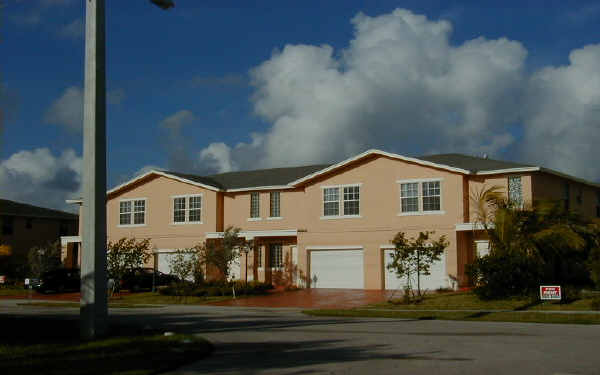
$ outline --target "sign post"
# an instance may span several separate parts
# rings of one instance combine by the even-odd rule
[[[540,286],[540,299],[543,300],[556,300],[560,301],[562,296],[561,291],[561,286]]]

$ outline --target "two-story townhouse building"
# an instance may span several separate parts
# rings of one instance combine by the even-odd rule
[[[13,276],[27,276],[16,268],[23,270],[22,265],[27,263],[27,255],[30,249],[37,246],[44,246],[51,242],[58,241],[61,237],[77,234],[78,215],[71,213],[4,199],[0,199],[0,245],[4,246],[6,252],[12,255],[6,268],[11,268],[9,274]],[[71,266],[78,265],[70,259],[65,259],[65,263]]]
[[[413,237],[421,231],[435,231],[435,236],[445,235],[450,243],[441,261],[435,264],[423,284],[428,289],[466,285],[465,266],[488,248],[485,233],[476,222],[471,200],[473,193],[490,186],[502,186],[511,200],[524,203],[542,199],[562,199],[569,207],[590,216],[600,216],[600,185],[535,166],[456,154],[435,155],[415,158],[374,150],[370,150],[336,164],[234,172],[208,176],[199,176],[163,171],[151,171],[107,192],[107,232],[110,241],[124,237],[150,238],[154,248],[154,266],[168,273],[168,258],[175,251],[208,240],[218,240],[227,226],[241,228],[240,235],[253,240],[254,249],[241,257],[240,263],[232,272],[238,279],[270,281],[274,271],[283,270],[285,260],[289,259],[303,275],[312,280],[310,287],[324,288],[399,289],[402,283],[386,266],[393,247],[390,242],[399,230]]]

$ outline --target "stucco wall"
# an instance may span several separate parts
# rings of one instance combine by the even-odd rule
[[[139,183],[122,192],[109,197],[107,204],[107,235],[109,241],[114,241],[123,237],[150,238],[155,249],[179,249],[191,247],[205,239],[205,232],[217,231],[218,216],[217,192],[161,176],[156,176],[143,183]],[[173,224],[173,205],[172,196],[183,195],[187,194],[202,194],[202,223]],[[119,201],[125,199],[134,199],[137,198],[146,198],[146,215],[145,226],[119,226]]]
[[[521,178],[523,201],[526,207],[527,206],[531,205],[534,199],[532,185],[532,174],[498,174],[495,175],[468,176],[469,190],[469,222],[473,222],[477,221],[477,206],[475,202],[479,194],[486,189],[496,186],[499,187],[501,192],[506,196],[508,191],[508,176],[520,176]]]
[[[569,184],[569,192],[570,208],[579,212],[589,217],[597,217],[596,207],[600,204],[598,201],[598,196],[600,189],[595,187],[577,182],[558,176],[542,172],[533,175],[533,189],[535,199],[548,200],[560,200],[564,199],[565,189],[565,185]],[[577,198],[581,195],[581,199]]]

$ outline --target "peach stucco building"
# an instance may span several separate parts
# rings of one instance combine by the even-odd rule
[[[189,248],[200,242],[219,238],[226,227],[233,226],[241,229],[240,235],[253,240],[255,248],[241,258],[232,271],[237,279],[270,281],[274,271],[281,270],[288,258],[310,282],[311,287],[326,288],[396,289],[402,285],[386,267],[394,235],[401,230],[412,237],[422,231],[435,231],[435,237],[445,235],[449,243],[442,260],[432,267],[432,274],[423,281],[426,289],[455,288],[467,284],[465,265],[472,261],[479,251],[486,251],[487,243],[481,227],[477,225],[470,199],[474,192],[494,185],[503,186],[511,200],[524,203],[540,199],[563,199],[570,207],[590,216],[600,216],[600,185],[589,182],[539,167],[456,154],[437,155],[414,158],[373,149],[336,164],[224,173],[210,176],[199,176],[163,171],[151,171],[107,192],[107,232],[110,241],[123,237],[150,238],[154,248],[154,264],[160,270],[168,272],[168,256],[178,249]]]

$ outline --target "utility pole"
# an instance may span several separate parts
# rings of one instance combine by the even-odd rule
[[[106,251],[106,129],[106,124],[105,19],[105,0],[85,0],[86,7],[85,55],[83,154],[83,217],[82,234],[81,273],[80,326],[82,339],[91,340],[106,334],[108,326]],[[173,0],[150,0],[150,2],[164,10],[175,7]]]
[[[81,297],[80,301],[81,337],[87,341],[106,334],[108,323],[106,257],[106,84],[105,61],[105,0],[85,0],[86,8],[85,57],[84,111],[83,142],[83,226],[81,272]]]

